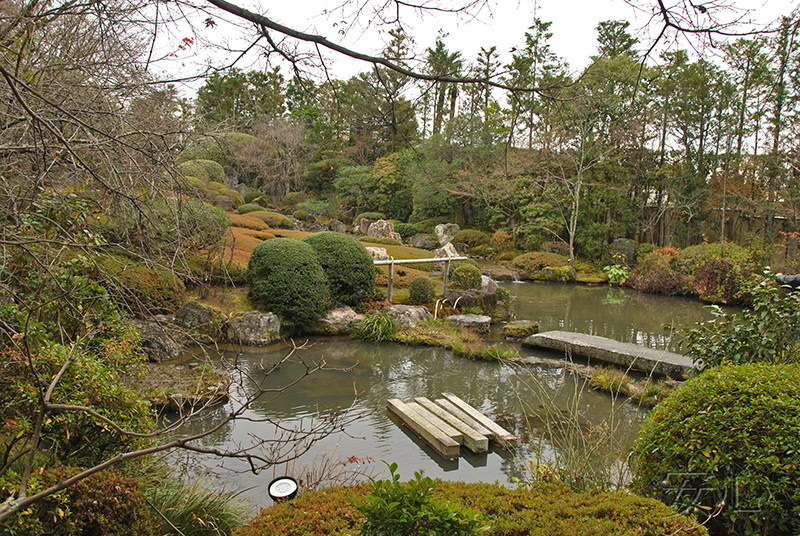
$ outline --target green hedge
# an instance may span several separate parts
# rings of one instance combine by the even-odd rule
[[[351,236],[335,232],[327,231],[308,235],[301,240],[310,245],[316,252],[320,263],[327,276],[333,300],[338,303],[354,306],[360,303],[374,298],[376,289],[376,271],[371,257],[363,244]]]
[[[327,278],[314,248],[307,243],[287,238],[274,238],[259,244],[254,250],[248,262],[248,283],[251,296],[262,309],[273,312],[289,327],[295,327],[312,324],[322,317],[330,304],[330,292]]]
[[[519,536],[529,534],[539,536],[617,536],[652,535],[680,533],[685,536],[702,536],[707,534],[706,530],[657,501],[623,493],[576,493],[559,484],[554,483],[531,489],[523,486],[516,489],[508,489],[498,484],[447,482],[436,481],[432,497],[438,501],[448,501],[459,507],[472,509],[483,514],[483,523],[490,527],[484,534],[488,536]],[[367,485],[350,488],[332,487],[315,492],[307,492],[291,501],[285,501],[263,511],[238,532],[238,536],[318,535],[341,536],[359,534],[365,520],[353,505],[348,502],[348,498],[364,498],[369,492]]]
[[[800,534],[800,487],[797,483],[800,466],[800,366],[792,365],[748,364],[722,366],[708,370],[676,390],[662,403],[657,406],[645,423],[633,448],[632,465],[635,472],[634,489],[696,513],[706,522],[712,534]]]

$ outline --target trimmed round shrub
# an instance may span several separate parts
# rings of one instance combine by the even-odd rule
[[[282,206],[287,207],[293,207],[299,203],[306,200],[308,198],[308,194],[305,192],[289,192],[282,198],[281,202]]]
[[[433,282],[424,277],[417,277],[410,282],[408,299],[413,304],[425,304],[433,302],[436,296]]]
[[[395,232],[397,232],[401,236],[404,241],[406,241],[417,233],[418,235],[420,231],[416,225],[407,223],[399,223],[394,225]]]
[[[257,211],[251,213],[250,216],[259,218],[272,228],[277,228],[290,229],[294,228],[294,222],[288,216],[278,213],[264,210],[261,206]]]
[[[487,234],[477,230],[462,230],[454,235],[452,242],[457,243],[464,244],[470,247],[483,246],[490,244],[490,238]]]
[[[296,210],[292,213],[292,217],[296,219],[301,221],[305,220],[309,217],[309,213],[307,211],[303,210]]]
[[[335,302],[353,306],[365,301],[373,299],[376,288],[376,271],[371,257],[363,244],[350,235],[329,231],[325,231],[308,235],[301,240],[315,250],[320,263],[327,276],[332,297]]]
[[[248,262],[248,284],[251,296],[263,310],[270,311],[279,316],[284,323],[290,327],[312,324],[324,315],[330,303],[330,292],[327,279],[316,252],[312,246],[303,242],[287,238],[274,238],[259,244],[254,250]]]
[[[252,203],[246,203],[239,206],[236,210],[241,214],[245,214],[253,212],[263,211],[263,207]]]
[[[476,289],[480,289],[482,286],[482,271],[476,266],[466,263],[454,269],[451,275],[451,281],[453,285],[465,290]]]
[[[497,230],[492,236],[490,240],[490,246],[497,251],[501,251],[514,249],[515,246],[513,238],[511,234],[507,232],[502,230]]]
[[[800,398],[800,367],[795,365],[747,364],[743,365],[725,365],[708,370],[676,390],[651,413],[633,447],[634,489],[678,507],[679,511],[694,512],[705,522],[711,534],[800,534],[800,487],[797,482],[800,465]]]
[[[253,203],[255,200],[264,195],[262,192],[255,190],[248,192],[244,195],[243,199],[245,203]]]
[[[186,161],[178,165],[178,168],[183,175],[196,177],[204,182],[215,182],[220,183],[225,181],[225,174],[223,166],[212,160],[197,159]]]
[[[533,272],[541,270],[547,267],[556,267],[563,266],[568,264],[568,260],[565,256],[554,253],[540,252],[532,252],[515,257],[512,262],[513,268],[523,272]]]

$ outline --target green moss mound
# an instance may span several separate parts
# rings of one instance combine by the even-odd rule
[[[142,265],[127,266],[117,273],[117,294],[126,304],[129,310],[142,316],[147,316],[153,312],[162,313],[169,313],[175,311],[182,306],[186,299],[186,289],[182,280],[169,270],[159,268],[151,269]]]
[[[263,211],[263,207],[256,204],[250,203],[246,203],[239,206],[236,210],[241,214],[250,214],[248,213]]]
[[[454,235],[452,242],[466,245],[471,248],[479,246],[486,246],[490,244],[491,237],[485,233],[477,230],[462,230]]]
[[[633,448],[634,485],[637,490],[689,511],[697,511],[701,521],[706,521],[711,534],[800,534],[800,488],[797,483],[800,460],[800,392],[800,366],[789,365],[748,364],[721,366],[707,371],[673,392],[650,416]]]
[[[376,289],[376,271],[371,257],[363,244],[351,236],[335,232],[327,231],[309,235],[303,238],[302,242],[308,244],[315,250],[321,265],[327,276],[332,297],[335,302],[353,306],[374,298]]]
[[[193,176],[205,182],[214,182],[221,183],[225,181],[225,174],[223,166],[212,160],[196,159],[183,162],[177,166],[184,176]]]
[[[287,238],[274,238],[257,245],[248,261],[248,284],[251,296],[263,310],[275,312],[288,327],[300,327],[314,323],[323,316],[330,303],[331,296],[327,278],[314,248],[307,243]]]
[[[702,536],[707,534],[706,530],[657,501],[622,493],[576,493],[557,483],[549,484],[534,488],[522,487],[510,490],[498,484],[447,482],[435,481],[433,499],[476,511],[482,514],[484,524],[490,527],[484,534],[488,536],[514,536],[528,534],[539,536],[579,535],[583,536],[683,534],[689,536]],[[273,536],[291,534],[297,536],[324,534],[331,536],[358,535],[364,524],[364,518],[353,505],[348,502],[349,498],[364,498],[370,493],[367,485],[349,488],[331,487],[315,492],[307,492],[291,501],[287,501],[266,509],[238,532],[239,536]]]
[[[253,217],[259,218],[272,228],[290,229],[294,228],[294,223],[289,217],[279,213],[269,211],[265,211],[261,206],[257,211],[247,213]]]
[[[467,290],[474,289],[480,289],[482,286],[482,273],[479,267],[472,264],[465,263],[465,264],[458,266],[451,275],[451,283],[458,288]]]
[[[253,203],[255,200],[264,195],[262,192],[255,190],[248,192],[244,195],[243,199],[245,203]]]
[[[534,252],[521,255],[513,259],[512,266],[517,270],[524,272],[534,272],[539,271],[547,267],[558,267],[567,265],[568,261],[567,257],[558,254],[545,252]]]

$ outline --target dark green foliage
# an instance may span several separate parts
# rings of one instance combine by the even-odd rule
[[[427,304],[433,302],[436,296],[434,284],[428,279],[424,277],[417,277],[410,282],[409,289],[409,293],[408,298],[410,303],[415,304]]]
[[[405,223],[398,223],[394,225],[395,231],[400,234],[403,240],[406,241],[411,237],[420,232],[417,226],[413,224]]]
[[[332,217],[337,215],[338,210],[331,202],[323,200],[312,199],[308,199],[298,203],[297,202],[296,209],[303,210],[315,216],[328,216]]]
[[[251,296],[263,310],[275,312],[288,327],[301,327],[315,322],[324,315],[331,301],[327,278],[314,248],[307,243],[287,238],[274,238],[257,245],[248,261],[248,284]]]
[[[334,232],[327,231],[308,235],[301,240],[315,250],[320,263],[327,277],[332,299],[336,302],[353,306],[357,304],[374,298],[376,287],[376,271],[371,257],[364,246],[352,236]]]
[[[483,524],[490,526],[486,536],[520,536],[524,535],[547,536],[619,536],[677,534],[688,536],[705,536],[707,531],[656,500],[642,498],[628,493],[610,492],[601,493],[591,492],[576,493],[557,483],[544,484],[534,487],[519,486],[514,490],[499,484],[450,482],[436,482],[432,494],[434,501],[449,501],[461,508],[468,508],[483,513]],[[312,536],[323,534],[330,536],[357,535],[366,520],[347,499],[363,498],[369,491],[366,485],[351,488],[331,487],[315,492],[304,493],[294,500],[283,502],[265,510],[238,532],[239,536]]]
[[[307,199],[309,195],[305,192],[290,192],[285,195],[281,201],[282,206],[287,207],[293,207],[299,203]]]
[[[244,195],[243,199],[244,203],[251,203],[260,197],[264,195],[262,192],[255,190],[248,192]]]
[[[452,241],[455,243],[464,244],[470,247],[484,246],[489,244],[491,237],[485,233],[477,230],[461,230],[453,237]]]
[[[568,259],[564,256],[554,253],[534,252],[521,255],[513,259],[512,266],[517,270],[524,272],[534,272],[542,269],[546,267],[556,267],[568,265]]]
[[[414,222],[414,223],[420,231],[422,233],[428,234],[432,234],[436,226],[440,224],[452,222],[452,218],[445,216],[440,217],[430,218]]]
[[[797,363],[800,355],[800,295],[796,292],[786,293],[773,282],[769,275],[750,290],[752,309],[745,309],[737,313],[728,313],[715,305],[710,308],[714,318],[687,332],[686,339],[686,353],[692,356],[699,368],[719,365],[724,362],[743,363],[757,362],[776,363]]]
[[[124,476],[114,469],[106,469],[42,500],[26,512],[20,513],[7,520],[4,534],[19,536],[38,536],[44,534],[55,536],[70,536],[74,535],[101,536],[111,534],[123,536],[145,536],[156,534],[149,508],[141,491],[139,483]],[[80,468],[61,467],[44,471],[41,475],[35,475],[31,482],[31,492],[38,492],[80,472]]]
[[[656,245],[649,243],[641,243],[636,246],[636,261],[637,263],[641,262],[652,252],[657,249]]]
[[[366,212],[358,214],[354,220],[354,225],[359,225],[362,219],[368,219],[378,221],[376,220],[386,219],[385,213],[377,212]]]
[[[398,330],[399,323],[396,317],[392,315],[375,314],[371,314],[365,317],[363,322],[354,329],[353,336],[358,339],[378,343],[391,341]]]
[[[727,365],[708,370],[676,390],[652,412],[633,448],[634,485],[636,489],[696,515],[708,525],[711,534],[784,535],[800,533],[800,489],[797,484],[797,469],[800,465],[800,414],[796,411],[800,403],[800,368],[796,365],[763,364]]]
[[[253,203],[247,202],[239,206],[236,210],[241,214],[247,214],[252,212],[263,211],[263,207]]]
[[[482,286],[482,274],[480,268],[471,264],[466,263],[454,269],[451,275],[451,283],[458,288],[467,290],[472,289],[480,289]]]
[[[476,512],[461,508],[449,502],[437,502],[433,498],[434,481],[420,472],[415,472],[415,478],[405,483],[400,483],[400,475],[396,473],[397,464],[393,462],[390,466],[390,480],[371,480],[370,489],[371,493],[362,499],[354,498],[352,503],[366,519],[360,533],[364,536],[381,536],[386,535],[431,536],[470,535],[485,531],[488,527],[482,527],[482,516]]]

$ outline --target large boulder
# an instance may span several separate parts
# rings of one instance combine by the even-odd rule
[[[228,320],[227,333],[228,340],[234,343],[249,346],[261,346],[266,345],[280,338],[281,328],[281,321],[274,313],[268,312],[246,311],[244,312],[235,312],[231,314]]]
[[[447,243],[442,247],[434,251],[434,258],[441,258],[456,257],[460,256],[460,255],[452,243]]]
[[[173,322],[177,325],[188,330],[190,335],[196,342],[203,343],[211,343],[221,341],[226,337],[228,318],[220,309],[203,305],[196,301],[190,301],[174,314],[173,318]]]
[[[497,283],[490,277],[482,274],[481,279],[481,290],[488,293],[493,293],[498,287]]]
[[[451,242],[454,236],[460,231],[460,227],[457,224],[451,223],[435,225],[434,232],[439,241],[439,245],[443,246]]]
[[[487,269],[487,273],[489,277],[496,281],[520,281],[520,276],[518,272],[509,268],[505,266],[494,266]]]
[[[362,235],[367,235],[369,229],[372,224],[376,221],[368,218],[362,218],[358,224],[354,228],[354,233]]]
[[[179,357],[186,344],[189,342],[180,329],[172,329],[174,328],[166,317],[156,317],[155,319],[146,321],[136,321],[135,325],[141,336],[140,346],[148,357],[149,362],[159,363],[175,359]]]
[[[366,247],[367,252],[369,253],[373,261],[390,260],[390,258],[385,248],[375,247]]]
[[[432,250],[437,249],[439,245],[438,240],[434,235],[428,234],[419,233],[414,235],[410,238],[408,242],[409,246],[421,249]]]
[[[353,326],[363,322],[365,316],[354,311],[348,306],[333,309],[328,312],[325,317],[319,320],[315,325],[305,327],[303,332],[314,335],[344,335],[348,334],[352,331]]]
[[[399,233],[394,231],[394,226],[392,223],[385,220],[377,220],[369,226],[366,234],[370,237],[375,238],[390,238],[402,243],[402,238]]]
[[[492,292],[491,293],[480,290],[468,290],[448,289],[443,297],[450,305],[454,305],[460,311],[467,308],[477,307],[484,311],[490,311],[496,307],[498,303],[498,297],[496,293]]]
[[[472,330],[482,334],[488,334],[490,331],[491,317],[482,315],[470,314],[464,314],[462,315],[455,315],[447,317],[448,322],[459,328],[464,328]]]
[[[511,320],[514,316],[511,310],[506,303],[502,301],[498,301],[496,305],[492,311],[491,311],[493,319],[501,322],[505,322]]]
[[[346,233],[348,227],[344,223],[338,220],[334,219],[330,221],[328,226],[329,230],[340,233]]]
[[[394,316],[398,321],[398,328],[403,329],[409,327],[413,327],[420,322],[430,319],[431,315],[430,311],[425,306],[394,305],[390,305],[381,310],[381,314]]]

